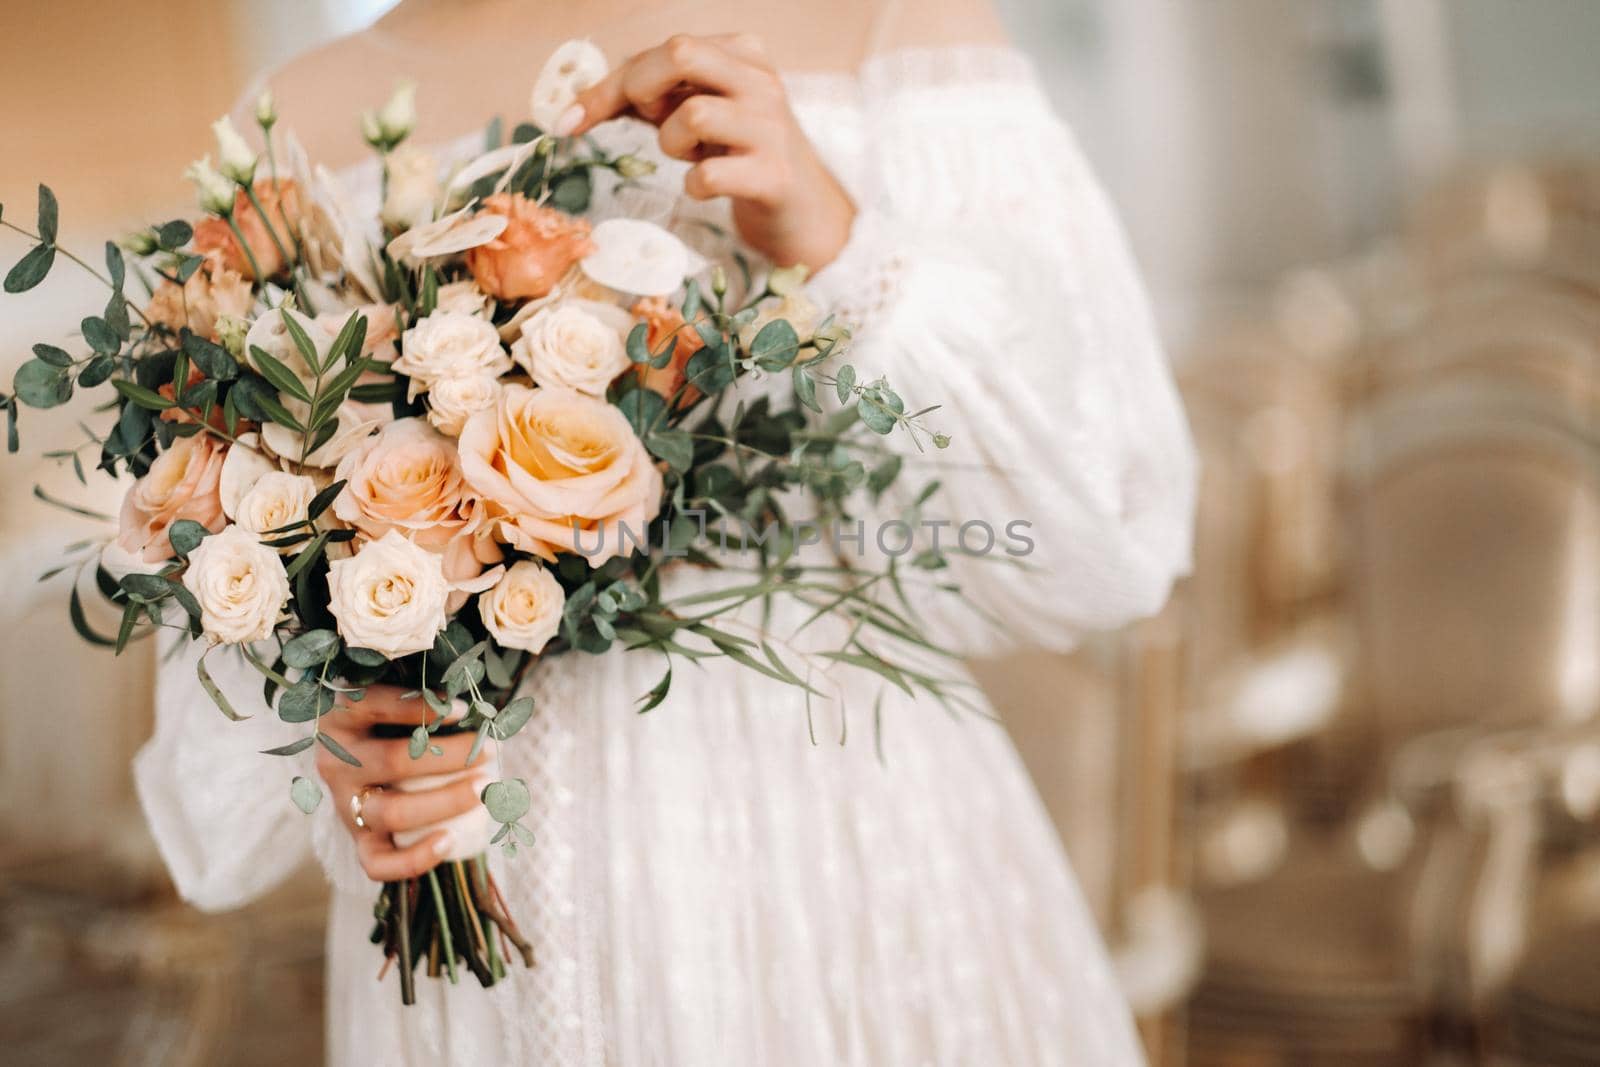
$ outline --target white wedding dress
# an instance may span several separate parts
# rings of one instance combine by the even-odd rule
[[[203,909],[233,908],[265,892],[314,852],[334,885],[328,936],[328,1053],[333,1064],[498,1064],[712,1067],[1127,1065],[1142,1061],[1127,1009],[1052,827],[1005,732],[986,718],[907,699],[873,675],[848,668],[830,679],[843,701],[807,710],[796,691],[725,661],[678,666],[669,700],[642,717],[635,702],[663,673],[659,655],[557,656],[533,676],[538,715],[502,752],[505,773],[529,781],[536,846],[494,862],[514,915],[534,943],[539,965],[490,990],[418,977],[419,1004],[402,1009],[394,971],[376,981],[380,955],[368,939],[375,886],[364,877],[330,798],[309,819],[291,807],[286,781],[310,766],[255,753],[303,734],[260,704],[258,677],[219,654],[209,662],[249,722],[226,722],[195,683],[190,654],[162,667],[157,732],[136,760],[137,788],[180,893]],[[927,618],[934,639],[967,654],[993,653],[1019,641],[1055,648],[1156,611],[1189,561],[1196,467],[1185,424],[1137,274],[1109,205],[1022,56],[1005,48],[887,52],[854,74],[790,78],[794,109],[861,209],[848,248],[814,280],[813,293],[860,325],[849,360],[866,376],[883,373],[913,406],[943,402],[931,422],[955,442],[902,478],[912,492],[936,470],[944,517],[1032,521],[1033,571],[972,559],[952,566],[970,601],[930,602]],[[670,575],[677,593],[740,580],[683,566]],[[373,198],[374,171],[348,175]],[[806,632],[813,644],[839,639],[819,625]],[[873,711],[881,701],[881,761]]]

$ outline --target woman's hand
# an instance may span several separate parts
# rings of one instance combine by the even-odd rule
[[[339,815],[355,838],[363,871],[376,882],[397,881],[419,876],[434,867],[452,846],[448,831],[441,830],[406,848],[398,848],[390,838],[393,833],[424,828],[463,813],[479,803],[479,794],[489,778],[480,774],[426,791],[407,793],[384,787],[405,779],[463,771],[475,737],[472,733],[434,738],[443,755],[411,759],[407,740],[374,738],[372,727],[379,724],[417,725],[434,717],[420,697],[403,700],[401,688],[373,685],[360,702],[339,705],[324,718],[321,728],[363,764],[352,768],[319,745],[316,765]],[[356,827],[350,799],[366,791],[360,808],[365,828]],[[482,752],[473,766],[482,766],[487,758]]]
[[[616,115],[633,114],[659,127],[659,142],[666,155],[695,163],[686,180],[686,193],[700,200],[726,195],[734,200],[734,219],[744,241],[781,267],[801,263],[817,271],[832,261],[848,239],[856,209],[840,183],[825,167],[791,111],[782,82],[757,39],[748,35],[705,37],[677,35],[661,45],[635,55],[583,94],[557,125],[558,135],[579,134]]]

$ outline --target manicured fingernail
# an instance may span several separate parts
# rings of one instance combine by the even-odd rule
[[[451,709],[447,717],[447,721],[453,721],[464,717],[467,713],[469,709],[469,704],[463,697],[454,697],[451,702]]]
[[[435,842],[433,846],[434,855],[438,858],[444,858],[453,848],[453,837],[450,831],[446,829]]]
[[[581,104],[574,104],[564,111],[556,121],[552,133],[561,138],[569,135],[582,123],[585,112]]]

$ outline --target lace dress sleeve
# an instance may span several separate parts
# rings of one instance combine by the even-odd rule
[[[1066,648],[1083,632],[1111,628],[1156,612],[1190,562],[1197,460],[1141,282],[1115,215],[1066,128],[1054,115],[1024,60],[1006,49],[897,53],[870,64],[863,79],[866,165],[846,175],[860,212],[842,255],[811,280],[814,298],[857,326],[850,360],[864,379],[883,374],[911,409],[942,402],[926,422],[954,439],[948,450],[917,455],[898,431],[890,440],[907,458],[906,470],[879,515],[898,513],[931,477],[942,485],[922,514],[947,520],[940,543],[981,551],[993,530],[992,558],[948,557],[968,604],[946,597],[928,599],[929,625],[944,644],[970,654],[994,653],[1009,643]],[[1004,632],[985,619],[1007,620]]]
[[[264,701],[260,677],[236,649],[218,649],[207,656],[206,667],[244,722],[226,719],[200,685],[195,668],[202,645],[185,641],[185,646],[165,656],[157,674],[155,734],[134,759],[136,790],[158,847],[182,898],[205,910],[223,910],[240,906],[275,888],[315,851],[336,886],[369,889],[348,834],[338,819],[332,799],[325,796],[312,816],[303,815],[290,800],[288,784],[297,773],[318,782],[310,751],[288,758],[261,755],[262,750],[285,745],[304,735],[307,726],[284,724]]]

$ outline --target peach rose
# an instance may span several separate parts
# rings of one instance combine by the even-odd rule
[[[655,368],[643,363],[637,370],[645,386],[669,398],[683,384],[685,367],[692,356],[705,346],[696,329],[688,328],[680,310],[665,298],[652,297],[638,300],[632,308],[632,315],[648,324],[647,345],[652,354],[665,348],[668,337],[677,337],[673,357],[666,367]],[[685,390],[678,404],[692,403],[699,395],[699,391],[691,387]]]
[[[195,251],[208,257],[214,270],[220,268],[234,271],[246,278],[254,278],[250,263],[227,220],[220,218],[206,218],[195,225],[192,245]],[[241,188],[236,196],[233,217],[249,246],[250,251],[266,277],[273,277],[290,265],[273,242],[266,223]],[[255,182],[254,190],[285,249],[291,255],[295,254],[291,230],[300,222],[302,211],[298,186],[291,180]]]
[[[130,488],[121,505],[117,546],[152,563],[170,559],[174,553],[167,533],[174,522],[185,519],[197,521],[214,533],[226,526],[219,490],[225,447],[208,433],[178,438],[157,456],[147,473]]]
[[[251,284],[237,271],[221,268],[214,271],[197,270],[181,287],[170,281],[163,281],[156,290],[144,313],[151,323],[165,325],[175,332],[185,327],[205,338],[217,340],[217,324],[222,317],[229,316],[242,319],[248,317],[254,301]]]
[[[357,446],[338,463],[335,477],[348,483],[333,504],[334,514],[370,538],[378,538],[391,529],[398,529],[410,539],[434,551],[442,551],[462,530],[476,528],[481,522],[480,509],[463,476],[452,441],[417,417],[396,420]]]
[[[663,486],[661,475],[621,411],[602,400],[570,389],[511,385],[503,389],[496,407],[472,415],[459,438],[460,463],[468,484],[489,504],[499,523],[501,537],[519,549],[552,561],[559,552],[579,552],[597,564],[619,553],[622,524],[641,542],[649,522],[658,514]]]
[[[454,584],[468,582],[502,557],[498,546],[487,534],[485,509],[466,484],[453,442],[418,417],[394,421],[346,455],[336,468],[336,478],[348,482],[332,506],[335,515],[374,541],[394,529],[425,549],[442,555],[445,575]]]
[[[505,216],[509,223],[499,236],[466,252],[466,264],[482,290],[499,300],[533,299],[547,294],[576,262],[593,251],[589,222],[567,216],[556,209],[544,207],[521,195],[499,192],[483,201],[483,212]]]

